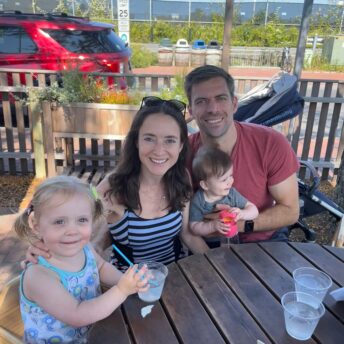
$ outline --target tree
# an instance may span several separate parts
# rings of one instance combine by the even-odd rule
[[[108,7],[108,1],[106,0],[90,0],[89,5],[89,11],[88,13],[89,17],[98,18],[108,18],[109,16],[110,11]]]
[[[32,0],[32,5],[33,13],[36,13],[37,9],[37,7],[36,0]]]
[[[67,0],[59,0],[59,2],[57,6],[53,11],[56,12],[64,13],[68,14],[69,11],[67,3]]]

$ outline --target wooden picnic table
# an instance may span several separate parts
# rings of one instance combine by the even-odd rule
[[[91,333],[90,343],[145,343],[150,344],[189,343],[193,344],[206,343],[256,344],[258,339],[266,344],[271,343],[281,344],[301,343],[286,334],[282,307],[279,301],[284,293],[294,290],[292,271],[300,266],[313,266],[327,273],[333,280],[332,290],[344,286],[344,249],[307,243],[261,243],[251,244],[233,245],[229,248],[223,247],[211,250],[205,254],[190,256],[168,266],[169,272],[161,300],[155,303],[151,313],[144,318],[141,315],[141,308],[149,305],[134,295],[128,298],[122,306],[106,319],[96,324]],[[324,301],[326,313],[320,320],[312,338],[304,343],[340,344],[344,342],[344,302],[335,303],[328,294]]]

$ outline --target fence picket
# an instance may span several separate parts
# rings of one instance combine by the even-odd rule
[[[19,151],[22,152],[26,152],[26,136],[24,122],[24,118],[23,107],[22,107],[20,102],[16,100],[15,105],[17,124],[18,135]],[[28,163],[27,159],[23,158],[20,158],[20,162],[21,172],[23,174],[27,174],[28,172]]]
[[[321,151],[323,144],[323,140],[325,132],[327,117],[329,114],[328,109],[329,111],[329,103],[324,103],[321,104],[321,106],[317,134],[313,159],[317,161],[321,160],[320,159]],[[334,83],[330,82],[325,83],[324,97],[329,97],[331,94],[333,84]]]
[[[312,137],[316,111],[317,103],[315,102],[311,102],[309,106],[309,110],[308,114],[306,127],[304,139],[304,143],[302,151],[301,158],[303,160],[307,160],[309,159],[309,155]],[[317,97],[319,94],[320,82],[315,82],[313,84],[311,93],[312,97]],[[299,172],[301,173],[300,177],[304,179],[304,171]]]

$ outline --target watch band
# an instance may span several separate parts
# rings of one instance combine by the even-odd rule
[[[249,220],[245,221],[244,231],[245,233],[249,233],[254,231],[254,221],[252,220]]]

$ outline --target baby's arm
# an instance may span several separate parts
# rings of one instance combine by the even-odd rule
[[[232,208],[231,207],[230,212],[238,214],[237,215],[235,219],[236,221],[243,220],[252,220],[256,218],[258,216],[259,212],[256,206],[252,203],[248,201],[247,202],[244,208],[242,209],[236,208]]]
[[[228,230],[228,226],[219,219],[214,219],[216,220],[208,221],[200,221],[190,222],[190,228],[193,233],[197,235],[203,236],[207,236],[211,234],[217,233],[220,234],[225,235]]]
[[[56,318],[69,325],[75,327],[85,326],[105,318],[111,314],[114,310],[124,302],[129,295],[137,292],[147,284],[147,278],[141,279],[145,270],[144,268],[137,272],[137,265],[135,265],[122,275],[117,285],[114,286],[98,297],[80,302],[70,295],[67,290],[63,287],[56,274],[39,265],[32,265],[26,272],[24,276],[24,294],[31,300],[35,302],[48,313]]]

